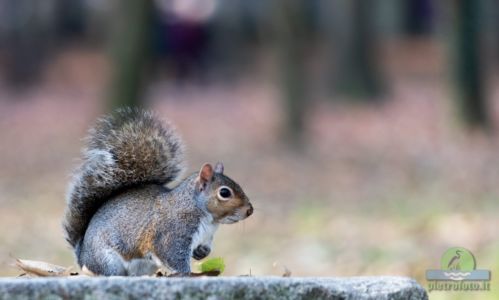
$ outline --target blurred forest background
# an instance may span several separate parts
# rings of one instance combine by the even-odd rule
[[[65,204],[64,196],[69,174],[76,165],[85,132],[98,116],[122,105],[148,107],[174,122],[183,136],[188,147],[189,172],[197,170],[204,161],[224,161],[227,173],[243,186],[256,207],[255,215],[238,225],[222,226],[215,238],[213,256],[225,257],[228,275],[281,275],[285,265],[294,275],[347,276],[387,274],[413,276],[425,286],[424,270],[439,267],[441,254],[450,246],[464,246],[475,254],[478,268],[492,270],[492,279],[499,273],[499,135],[497,131],[499,108],[499,2],[492,0],[389,0],[381,1],[343,0],[158,0],[154,1],[110,0],[0,0],[0,275],[17,275],[18,271],[9,266],[13,257],[42,260],[63,265],[74,264],[72,253],[63,240],[60,223]],[[492,291],[472,294],[474,298],[497,299],[499,291],[493,280]],[[457,299],[471,296],[464,293],[432,293],[432,298]]]

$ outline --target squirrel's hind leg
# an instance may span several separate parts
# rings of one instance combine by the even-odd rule
[[[127,268],[127,272],[128,276],[138,276],[151,275],[155,274],[158,270],[159,268],[157,264],[151,259],[147,258],[140,258],[136,259],[132,259],[128,264]]]
[[[93,249],[89,252],[88,249],[84,249],[88,251],[82,251],[80,255],[80,261],[83,269],[84,266],[92,272],[97,275],[110,276],[125,276],[128,274],[127,269],[125,266],[126,262],[123,258],[118,252],[111,248],[103,248],[101,249]]]

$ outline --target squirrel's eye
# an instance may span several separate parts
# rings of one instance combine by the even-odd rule
[[[218,193],[220,198],[225,199],[230,198],[232,194],[231,190],[229,188],[223,187],[219,189],[219,193]]]

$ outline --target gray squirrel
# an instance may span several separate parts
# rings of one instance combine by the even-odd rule
[[[215,167],[205,163],[199,171],[189,176],[172,188],[166,186],[178,178],[183,170],[184,158],[183,143],[171,125],[162,123],[150,112],[137,109],[125,108],[101,119],[90,130],[83,153],[82,163],[75,171],[68,190],[67,203],[63,224],[66,239],[73,248],[79,265],[95,274],[108,276],[115,275],[150,275],[160,267],[165,267],[185,277],[190,274],[190,258],[201,259],[210,254],[213,235],[219,224],[231,224],[249,217],[253,212],[252,205],[240,186],[224,174],[224,166],[218,162]]]

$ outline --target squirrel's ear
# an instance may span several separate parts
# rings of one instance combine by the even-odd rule
[[[224,170],[224,168],[223,163],[219,162],[216,163],[218,164],[216,164],[214,172],[219,174],[223,174]]]
[[[213,169],[211,165],[212,164],[207,163],[203,165],[199,173],[198,181],[199,179],[199,181],[202,185],[203,186],[212,179],[213,175]]]

